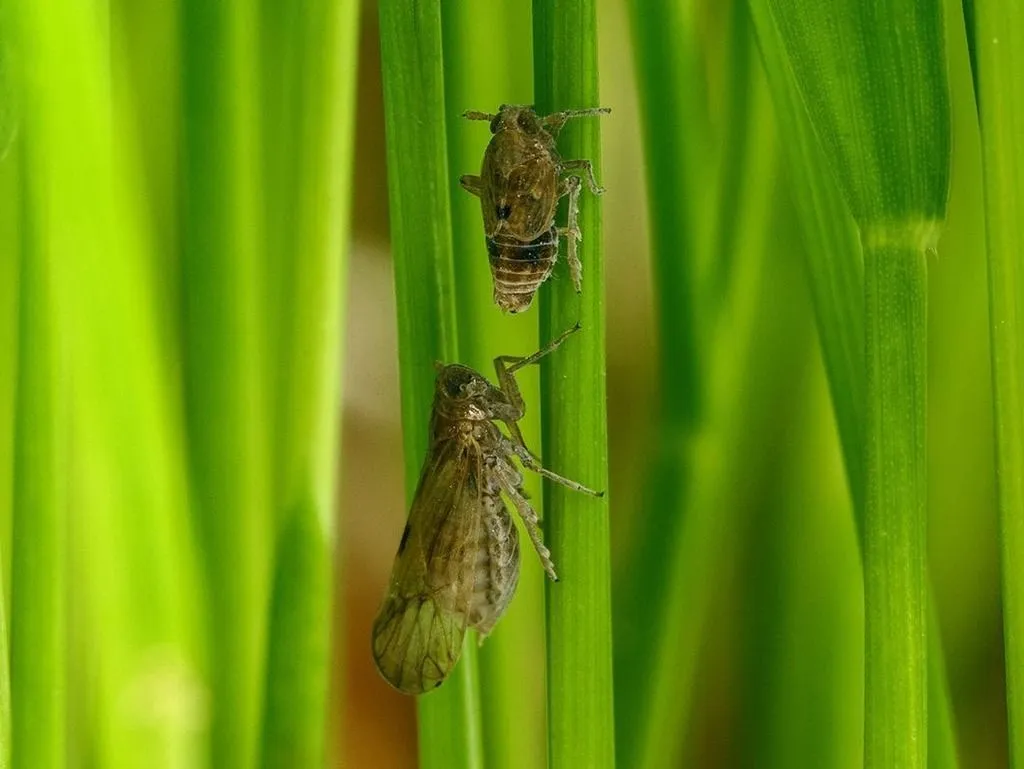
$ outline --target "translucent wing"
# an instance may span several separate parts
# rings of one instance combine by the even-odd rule
[[[557,166],[545,147],[511,130],[495,136],[486,151],[481,171],[482,189],[481,199],[486,237],[493,237],[498,231],[499,224],[504,220],[507,233],[521,241],[533,240],[551,227],[558,200]]]
[[[479,448],[453,439],[441,443],[426,461],[395,560],[388,592],[374,623],[372,644],[375,662],[383,677],[401,692],[419,694],[439,686],[458,662],[469,617],[469,607],[474,593],[475,563],[481,532],[481,483],[482,459]]]

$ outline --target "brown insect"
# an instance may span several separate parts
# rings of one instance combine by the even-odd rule
[[[498,356],[494,362],[498,380],[497,388],[474,369],[459,364],[438,365],[430,427],[430,445],[396,556],[388,590],[373,626],[372,649],[377,668],[389,683],[404,693],[419,694],[439,686],[458,662],[467,628],[474,628],[483,638],[491,631],[508,606],[517,585],[520,565],[518,533],[501,494],[509,499],[523,521],[548,576],[558,581],[549,550],[543,545],[538,517],[523,489],[523,477],[515,462],[571,489],[595,496],[603,495],[545,469],[525,446],[518,424],[526,409],[514,373],[550,353],[579,328],[578,324],[529,357]],[[497,421],[507,425],[508,437],[499,430]]]
[[[480,176],[464,175],[459,179],[462,186],[481,200],[485,234],[494,284],[494,300],[503,311],[517,313],[528,308],[537,289],[550,275],[557,257],[559,236],[567,238],[567,260],[576,292],[581,291],[581,266],[577,253],[577,243],[581,238],[578,220],[581,179],[585,179],[592,194],[601,195],[605,191],[596,183],[591,160],[561,160],[557,150],[555,137],[570,118],[607,114],[611,109],[599,108],[564,111],[541,117],[530,106],[502,104],[497,115],[472,111],[463,113],[467,119],[489,121],[492,137],[485,151]],[[555,217],[558,201],[565,195],[569,196],[567,227],[555,226]]]

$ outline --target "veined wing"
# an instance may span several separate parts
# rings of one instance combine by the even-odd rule
[[[482,186],[481,197],[486,237],[493,237],[498,231],[499,224],[504,220],[506,233],[522,241],[533,240],[551,227],[558,200],[557,192],[558,186],[556,167],[547,156],[531,144],[510,136],[503,140],[497,137],[485,157],[481,172]],[[510,207],[499,220],[497,212],[502,203]]]
[[[395,561],[388,592],[373,626],[373,655],[379,671],[389,683],[405,693],[418,694],[438,687],[454,667],[460,655],[474,589],[475,562],[481,523],[480,516],[482,457],[478,446],[450,439],[440,444],[426,460]]]

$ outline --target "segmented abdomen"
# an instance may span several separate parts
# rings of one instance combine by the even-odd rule
[[[551,274],[558,252],[558,234],[556,228],[552,228],[535,239],[525,243],[504,235],[486,239],[494,285],[494,300],[503,311],[514,313],[520,312],[528,308],[537,289]]]
[[[485,491],[481,501],[481,514],[483,519],[474,561],[474,591],[469,603],[469,624],[483,635],[488,634],[504,612],[513,597],[518,581],[520,560],[517,529],[496,487]]]

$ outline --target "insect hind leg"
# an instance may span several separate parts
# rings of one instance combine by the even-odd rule
[[[578,244],[583,238],[578,224],[580,191],[582,183],[578,177],[572,176],[564,181],[565,187],[562,194],[569,194],[567,227],[557,227],[558,234],[565,237],[567,242],[567,262],[574,287],[577,293],[581,293],[582,275],[582,266],[578,256]]]
[[[550,551],[543,542],[539,518],[535,510],[524,495],[516,478],[509,471],[513,468],[507,467],[501,474],[502,489],[513,503],[526,528],[531,541],[546,572],[553,581],[558,582],[558,577],[551,556]]]

